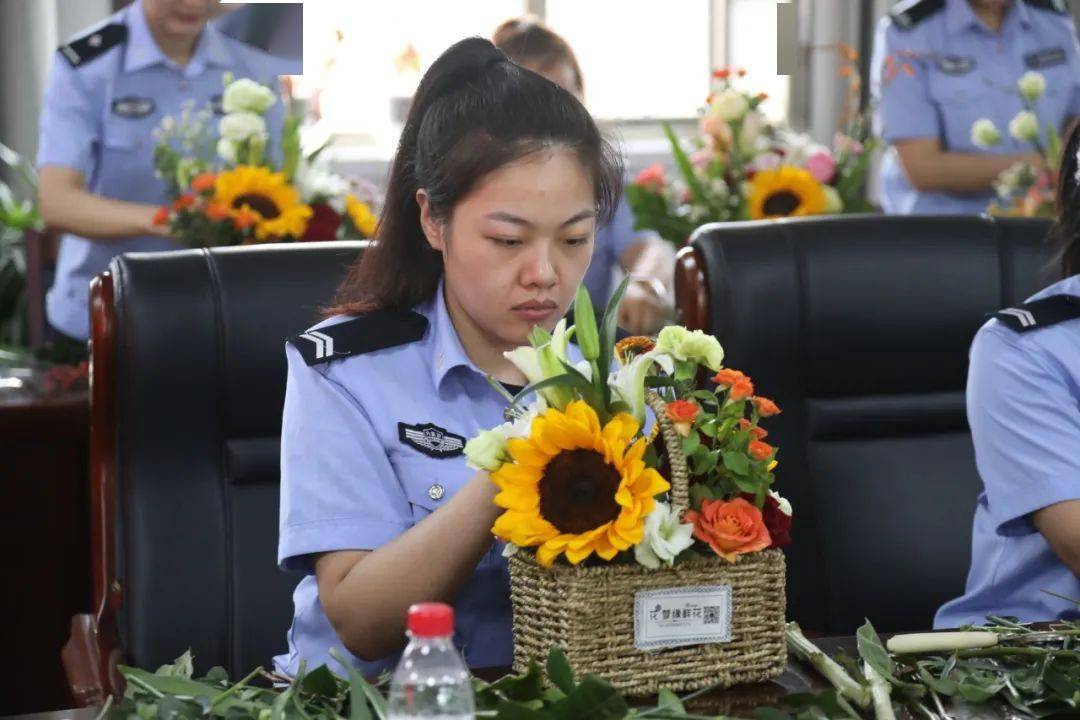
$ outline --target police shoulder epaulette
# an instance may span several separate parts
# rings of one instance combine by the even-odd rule
[[[1026,332],[1070,320],[1080,319],[1080,296],[1062,294],[1050,296],[1018,306],[1004,309],[992,315],[1012,330],[1019,332]]]
[[[306,332],[289,338],[289,342],[298,350],[309,366],[406,344],[420,340],[428,325],[428,320],[417,312],[386,309],[372,312],[337,324]]]
[[[1035,8],[1048,11],[1065,16],[1069,10],[1066,0],[1024,0],[1025,3]]]
[[[98,57],[112,48],[123,43],[127,37],[127,26],[121,23],[111,23],[99,27],[58,48],[58,50],[72,66],[76,68]]]
[[[889,14],[895,26],[902,30],[909,30],[927,18],[944,9],[945,0],[907,0],[898,4]]]

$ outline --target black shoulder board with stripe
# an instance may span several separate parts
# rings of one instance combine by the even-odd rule
[[[127,37],[127,26],[120,23],[110,23],[95,29],[65,45],[60,46],[58,50],[66,59],[72,67],[77,67],[96,58],[125,41]]]
[[[909,30],[927,18],[944,9],[945,0],[908,0],[898,4],[889,14],[896,27],[902,30]]]
[[[424,316],[412,311],[380,310],[334,325],[306,332],[292,337],[288,341],[298,350],[309,366],[414,342],[422,337],[428,325],[428,321]]]
[[[1026,332],[1066,321],[1080,318],[1080,296],[1070,295],[1053,295],[1033,302],[1001,310],[992,316],[1016,332]]]
[[[1038,9],[1049,11],[1057,14],[1064,15],[1068,14],[1068,6],[1066,0],[1024,0],[1026,4]]]

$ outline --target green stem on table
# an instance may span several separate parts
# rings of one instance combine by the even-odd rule
[[[108,712],[112,705],[113,701],[113,695],[109,694],[106,699],[105,703],[96,717],[95,720],[103,720],[107,716]]]
[[[937,692],[933,688],[929,688],[931,695],[940,717],[946,720],[951,720],[951,716],[947,713]]]
[[[258,667],[237,683],[226,689],[211,702],[210,709],[216,708],[222,700],[234,694],[235,692],[244,687],[253,679],[262,673],[262,666]]]
[[[806,638],[798,624],[790,621],[786,627],[786,637],[789,650],[812,666],[834,685],[837,690],[861,708],[868,708],[870,704],[870,694],[864,686],[855,680],[837,663]]]
[[[863,672],[868,681],[875,714],[877,720],[896,720],[891,701],[891,686],[875,668],[868,663],[863,662]]]
[[[1041,657],[1052,655],[1061,657],[1080,658],[1080,652],[1063,650],[1034,647],[998,646],[997,647],[963,650],[956,653],[959,658],[986,657],[1001,657],[1018,656]]]

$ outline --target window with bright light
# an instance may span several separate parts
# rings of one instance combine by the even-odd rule
[[[745,69],[748,75],[738,83],[741,88],[768,94],[768,99],[760,108],[770,120],[781,121],[788,117],[790,77],[777,75],[776,59],[777,55],[777,0],[727,0],[727,61],[730,66]]]

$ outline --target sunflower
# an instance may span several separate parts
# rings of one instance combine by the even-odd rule
[[[368,204],[359,199],[354,194],[350,194],[345,197],[346,211],[356,230],[365,238],[370,238],[374,236],[378,220]]]
[[[234,219],[246,209],[248,213],[245,217],[255,216],[253,224],[256,240],[265,241],[286,236],[297,238],[303,235],[312,213],[310,206],[300,203],[299,192],[287,183],[282,173],[274,173],[263,167],[241,165],[232,170],[222,172],[216,177],[213,202],[221,203],[231,209]]]
[[[756,173],[752,179],[748,200],[750,218],[755,219],[822,214],[827,208],[827,197],[823,188],[807,170],[790,166],[781,166],[774,170],[763,170]]]
[[[547,568],[563,553],[571,564],[578,564],[594,552],[606,561],[642,541],[645,517],[654,509],[655,496],[671,487],[656,470],[645,466],[642,458],[648,442],[641,438],[630,444],[640,426],[629,414],[618,414],[601,429],[597,413],[584,401],[571,401],[563,413],[551,408],[533,421],[529,437],[510,439],[507,447],[514,461],[503,464],[491,477],[500,490],[494,502],[506,510],[494,523],[493,534],[520,547],[537,546],[537,561]]]

